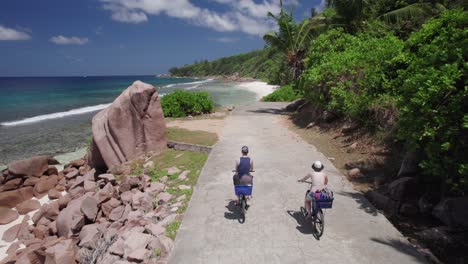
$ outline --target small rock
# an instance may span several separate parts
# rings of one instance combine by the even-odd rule
[[[94,222],[94,221],[96,218],[98,211],[98,203],[96,199],[94,197],[88,196],[83,201],[81,205],[81,212],[85,215],[87,219]]]
[[[183,190],[187,190],[191,189],[191,186],[185,185],[180,185],[179,184],[178,189]]]
[[[94,181],[96,180],[95,177],[96,171],[97,170],[93,169],[87,172],[87,173],[83,175],[84,180],[90,181]]]
[[[164,192],[162,192],[158,194],[156,198],[156,201],[158,201],[158,204],[162,204],[168,202],[171,198],[172,200],[172,195],[168,193]]]
[[[149,161],[142,166],[145,168],[154,168],[154,166],[155,166],[153,161]]]
[[[148,189],[149,189],[149,191],[153,193],[157,193],[163,191],[165,189],[166,185],[160,182],[151,182],[151,183]]]
[[[58,177],[54,176],[49,176],[48,178],[42,179],[37,183],[36,184],[34,188],[35,193],[41,193],[39,194],[45,193],[56,186],[58,182]]]
[[[174,242],[169,238],[163,235],[158,237],[159,242],[161,245],[161,250],[162,256],[167,256],[174,246]]]
[[[55,168],[57,167],[53,165],[49,165],[46,174],[50,176],[54,175],[58,175],[59,173],[57,168]]]
[[[347,150],[347,153],[351,153],[355,151],[357,148],[358,144],[359,143],[355,142],[349,146]]]
[[[121,257],[124,255],[124,240],[122,238],[118,238],[109,248],[109,252],[113,254],[117,255]]]
[[[177,198],[177,200],[178,202],[183,201],[186,199],[186,195],[184,194],[180,196]]]
[[[23,186],[33,186],[39,182],[40,180],[40,178],[36,177],[30,177],[28,178],[24,181]]]
[[[180,171],[181,170],[176,167],[172,167],[167,170],[168,171],[168,175],[171,176],[180,172]]]
[[[80,167],[85,165],[86,161],[83,159],[76,159],[78,160],[74,160],[69,163],[69,165],[78,169]]]
[[[92,224],[88,225],[84,225],[79,234],[80,240],[79,246],[81,247],[85,247],[89,249],[95,249],[97,241],[98,241],[101,235],[100,229],[98,224]]]
[[[108,218],[113,221],[117,221],[121,219],[123,215],[125,208],[126,207],[122,205],[113,209],[109,215]]]
[[[101,208],[103,213],[105,216],[109,216],[109,215],[112,211],[112,210],[122,204],[121,203],[118,199],[112,198],[110,200],[102,204],[101,203]]]
[[[105,183],[110,183],[114,185],[115,185],[116,181],[116,179],[114,175],[112,174],[102,174],[98,176],[98,179],[101,179],[105,181]]]
[[[23,215],[36,210],[40,208],[41,206],[39,201],[31,199],[18,204],[16,208],[18,212],[22,215]]]
[[[3,233],[2,240],[9,243],[13,242],[17,237],[19,231],[22,224],[21,223],[13,226],[8,229]]]
[[[54,200],[60,198],[62,196],[60,192],[55,189],[50,189],[48,192],[48,197],[50,200]]]
[[[315,126],[315,122],[310,122],[306,127],[306,129],[309,129]]]
[[[14,190],[20,187],[23,180],[20,178],[15,178],[17,179],[13,179],[7,182],[3,185],[3,190],[1,191],[5,191]]]
[[[158,224],[151,223],[145,226],[146,231],[153,235],[153,236],[157,236],[165,233],[165,228],[162,226]]]
[[[64,194],[66,195],[62,196],[58,199],[59,208],[61,209],[65,208],[72,199],[71,198],[69,194]]]
[[[19,216],[18,212],[7,207],[0,206],[0,225],[8,224],[9,223],[17,219]]]
[[[355,168],[351,169],[348,173],[348,176],[353,179],[362,177],[364,176],[360,170],[361,169]]]
[[[65,178],[67,178],[69,180],[76,178],[79,174],[79,171],[76,169],[75,169],[71,171],[66,174],[65,173]]]
[[[404,215],[405,216],[416,216],[419,212],[419,210],[418,205],[416,201],[410,201],[402,204],[400,208],[400,214]]]
[[[138,249],[145,249],[149,242],[151,241],[152,237],[151,235],[137,232],[131,232],[131,233],[124,242],[124,255],[127,256],[131,254],[133,252]]]
[[[113,197],[115,190],[111,183],[107,183],[104,187],[104,188],[100,190],[97,194],[98,203],[100,204],[107,201],[111,198]]]
[[[75,257],[78,253],[78,249],[72,239],[70,239],[61,241],[53,246],[46,249],[45,252],[45,263],[50,264],[56,264],[75,263]]]
[[[130,253],[127,258],[130,261],[138,262],[142,262],[147,259],[149,255],[149,251],[144,248],[140,248]]]
[[[78,176],[74,181],[72,185],[70,186],[69,190],[75,189],[75,188],[79,186],[83,186],[84,184],[84,177],[82,176]]]
[[[86,180],[84,182],[84,188],[85,192],[92,192],[96,191],[96,183],[94,181]]]
[[[181,180],[186,180],[188,175],[190,172],[189,170],[185,170],[187,171],[183,171],[179,176],[178,179]]]
[[[72,199],[72,200],[75,199],[82,197],[85,193],[85,191],[83,187],[76,187],[76,188],[69,190],[68,193]]]

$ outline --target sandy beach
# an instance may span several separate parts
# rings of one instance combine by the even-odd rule
[[[248,82],[239,84],[238,87],[253,92],[257,94],[257,101],[259,101],[265,96],[271,93],[280,86],[274,85],[270,85],[265,82],[257,81],[253,81],[255,82]]]

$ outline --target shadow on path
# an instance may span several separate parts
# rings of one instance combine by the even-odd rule
[[[372,241],[391,247],[407,255],[414,257],[414,259],[420,263],[427,263],[423,258],[418,255],[416,255],[416,251],[415,251],[413,246],[408,243],[395,239],[391,239],[387,240],[376,238],[371,238]]]
[[[234,200],[230,200],[226,207],[228,210],[229,211],[224,213],[224,217],[229,220],[238,220],[240,224],[241,223],[244,223],[245,219],[246,218],[243,218],[240,212],[239,206],[236,205],[236,201]]]
[[[290,113],[291,112],[287,112],[285,109],[271,108],[259,108],[261,109],[253,110],[247,110],[247,112],[256,113],[270,114],[281,115],[289,115]]]
[[[355,200],[360,206],[359,210],[360,209],[365,211],[365,212],[374,216],[378,216],[378,212],[376,208],[366,199],[364,195],[360,193],[344,192],[334,192],[335,198],[337,195],[341,195],[349,197]]]
[[[287,210],[288,215],[289,215],[297,221],[298,226],[296,226],[296,229],[303,234],[312,234],[318,241],[318,239],[315,232],[314,227],[313,227],[311,222],[306,220],[302,212],[300,211]]]

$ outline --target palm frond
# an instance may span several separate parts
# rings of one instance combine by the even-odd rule
[[[414,3],[416,4],[411,4],[407,6],[387,13],[380,16],[380,18],[388,23],[398,23],[398,22],[411,20],[424,18],[432,16],[434,12],[433,6],[429,3]],[[437,9],[441,8],[441,4]]]

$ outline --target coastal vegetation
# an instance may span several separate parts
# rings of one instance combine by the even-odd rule
[[[375,133],[383,132],[387,138],[405,146],[406,150],[421,153],[422,158],[420,165],[429,184],[443,186],[440,193],[461,196],[468,194],[468,104],[468,93],[465,82],[468,39],[468,15],[464,8],[463,1],[427,0],[408,0],[400,1],[328,0],[322,13],[312,9],[310,17],[298,22],[293,19],[292,13],[283,9],[277,16],[269,14],[278,24],[278,30],[264,35],[267,48],[210,62],[205,61],[170,70],[173,75],[227,75],[236,73],[242,76],[254,77],[276,84],[288,84],[263,99],[267,101],[289,101],[298,94],[338,116],[354,120]],[[217,70],[226,67],[230,70]]]
[[[260,79],[270,83],[286,83],[289,81],[288,76],[284,73],[285,65],[280,55],[276,49],[270,48],[263,49],[228,57],[223,58],[209,62],[205,60],[180,67],[172,67],[169,71],[172,76],[223,76],[240,75],[238,76]]]
[[[183,117],[203,114],[210,113],[214,110],[214,103],[209,93],[207,92],[194,92],[182,90],[176,90],[175,92],[165,95],[161,100],[161,104],[165,117]]]
[[[286,85],[277,89],[270,94],[262,98],[262,101],[269,102],[290,102],[295,100],[301,98],[301,96],[296,89],[295,91],[291,85]]]

